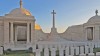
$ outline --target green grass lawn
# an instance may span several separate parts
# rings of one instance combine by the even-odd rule
[[[99,52],[100,52],[100,48],[94,48],[93,51],[94,53]]]
[[[25,53],[21,54],[14,54],[2,55],[3,56],[35,56],[33,54]]]
[[[31,53],[27,51],[23,50],[21,51],[6,51],[4,55],[0,55],[1,56],[34,56],[35,53]]]

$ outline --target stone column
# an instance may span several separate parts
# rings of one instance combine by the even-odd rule
[[[17,35],[18,33],[17,26],[15,26],[15,41],[17,44]]]
[[[9,43],[10,43],[9,34],[9,22],[4,22],[4,44],[8,45],[6,44]]]
[[[30,29],[29,25],[30,26],[28,22],[27,25],[27,45],[30,41],[30,30],[28,29]]]
[[[11,38],[10,39],[12,40],[10,40],[13,45],[14,41],[14,37],[13,34],[14,36],[13,32],[14,34],[13,29],[14,31],[13,26],[13,22],[11,22],[10,32],[10,36]]]
[[[87,28],[83,29],[85,30],[84,34],[85,36],[85,40],[88,40],[87,35]]]
[[[33,42],[34,38],[33,40],[34,34],[34,23],[32,21],[31,26],[31,43],[33,43]]]

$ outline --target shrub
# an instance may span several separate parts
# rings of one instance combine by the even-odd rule
[[[32,53],[33,48],[31,46],[28,50],[29,53]]]
[[[7,49],[8,53],[9,52],[13,51],[11,49]]]

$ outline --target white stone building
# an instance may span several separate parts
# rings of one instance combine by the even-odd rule
[[[51,32],[49,33],[44,33],[39,25],[35,23],[36,20],[34,16],[32,16],[30,12],[28,10],[24,9],[22,5],[22,1],[20,1],[20,8],[13,9],[9,14],[5,14],[5,16],[0,16],[0,46],[4,46],[5,51],[6,50],[10,48],[10,49],[15,50],[24,50],[29,48],[30,47],[31,47],[38,42],[40,43],[40,41],[43,45],[43,43],[47,44],[62,43],[70,42],[79,41],[99,41],[100,39],[100,17],[98,14],[97,16],[97,12],[96,10],[96,15],[90,18],[87,23],[85,23],[81,25],[77,25],[69,27],[68,28],[64,33],[57,33],[55,26],[55,21],[54,14],[55,14],[54,9],[52,13],[53,13],[53,27],[51,28]]]

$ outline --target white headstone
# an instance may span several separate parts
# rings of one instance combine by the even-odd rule
[[[93,53],[93,46],[88,47],[90,48],[90,53]]]
[[[33,50],[31,51],[35,52],[36,50],[36,45],[34,45],[32,46]]]
[[[40,49],[36,49],[35,53],[36,51],[36,55],[34,56],[41,56],[41,50]]]
[[[89,52],[89,50],[88,46],[85,46],[85,54],[88,54]]]
[[[49,50],[46,46],[44,49],[44,56],[49,56]]]
[[[82,46],[80,46],[80,54],[84,54],[84,47]]]
[[[56,56],[56,48],[50,48],[51,54],[51,56]]]
[[[74,55],[74,47],[70,47],[71,52],[70,55]]]
[[[66,46],[65,51],[66,56],[70,55],[69,54],[69,47],[67,47]]]
[[[59,56],[64,56],[64,49],[59,49]]]
[[[75,47],[75,54],[78,55],[79,55],[79,47]]]

